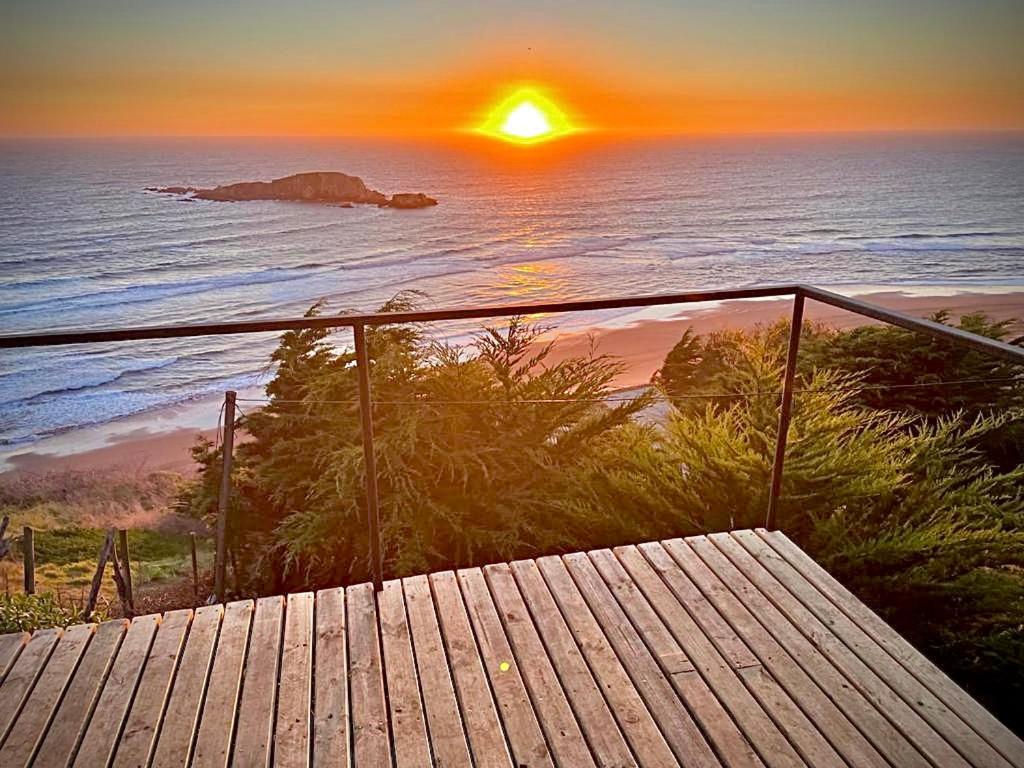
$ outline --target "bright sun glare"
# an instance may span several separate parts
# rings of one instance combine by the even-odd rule
[[[565,114],[547,97],[535,89],[524,89],[517,91],[491,110],[483,124],[478,127],[478,131],[493,138],[521,144],[533,144],[558,138],[574,131]]]
[[[522,139],[534,139],[552,132],[551,126],[544,112],[527,100],[513,109],[506,117],[500,129],[503,133]]]

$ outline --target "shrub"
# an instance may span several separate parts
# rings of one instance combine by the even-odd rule
[[[0,595],[0,634],[22,631],[30,631],[51,627],[65,627],[79,622],[80,607],[71,602],[62,600],[51,593],[33,595],[17,594]]]
[[[409,326],[367,328],[383,539],[388,573],[396,575],[519,557],[576,543],[557,516],[558,496],[575,467],[604,455],[595,449],[600,438],[619,431],[648,400],[644,397],[612,407],[602,401],[620,368],[612,359],[596,354],[551,363],[551,346],[540,341],[541,330],[514,319],[507,328],[482,330],[469,346],[432,344]],[[231,532],[236,541],[243,539],[236,525],[242,520],[250,569],[261,574],[262,589],[281,589],[281,578],[304,585],[348,583],[369,578],[368,541],[365,522],[363,461],[354,353],[332,347],[324,330],[286,333],[273,357],[279,368],[267,388],[270,403],[241,422],[251,439],[237,446]],[[205,470],[191,492],[190,504],[199,515],[215,511],[219,453],[209,444],[197,446],[196,455]],[[402,296],[384,307],[387,312],[409,306]]]

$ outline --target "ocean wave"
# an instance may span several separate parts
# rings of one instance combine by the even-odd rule
[[[152,361],[114,371],[99,372],[91,376],[79,370],[75,372],[75,382],[51,388],[44,388],[27,395],[22,392],[16,399],[2,393],[12,385],[4,380],[12,375],[0,376],[0,405],[15,407],[32,403],[45,398],[100,388],[123,380],[135,374],[164,369],[179,362],[180,358],[172,357],[167,359]],[[23,371],[23,376],[31,381],[39,381],[38,387],[44,387],[48,385],[40,380],[37,372],[33,371],[26,376]],[[13,386],[18,387],[23,386],[16,382]],[[52,377],[47,377],[47,381],[51,381]]]
[[[866,241],[875,240],[919,240],[932,239],[936,240],[981,237],[1017,237],[1024,236],[1024,232],[1006,231],[967,231],[965,232],[943,233],[911,232],[888,235],[847,235],[836,238],[842,240]]]
[[[262,374],[243,374],[219,379],[202,388],[149,392],[125,392],[121,391],[80,393],[26,406],[11,414],[0,428],[0,447],[11,448],[33,443],[39,440],[83,428],[105,424],[151,412],[157,412],[232,390],[244,389],[257,385]],[[211,422],[211,429],[217,425]]]
[[[309,276],[307,271],[288,268],[272,268],[248,273],[235,273],[213,278],[203,278],[180,282],[166,282],[96,291],[79,295],[41,301],[32,301],[19,304],[10,304],[0,309],[0,315],[38,311],[45,311],[50,314],[57,314],[70,310],[109,307],[153,302],[169,298],[191,295],[232,288],[294,281]]]

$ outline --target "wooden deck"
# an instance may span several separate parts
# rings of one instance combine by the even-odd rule
[[[308,766],[711,766],[1024,767],[1024,744],[780,533],[741,531],[419,576],[386,583],[377,598],[369,585],[267,598],[104,623],[0,637],[0,766]]]

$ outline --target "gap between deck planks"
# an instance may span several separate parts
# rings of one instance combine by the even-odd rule
[[[326,766],[676,766],[886,766],[1024,768],[1024,744],[781,533],[756,530],[672,540],[386,581],[379,595],[366,585],[271,597],[91,625],[0,636],[0,765],[7,766]]]

